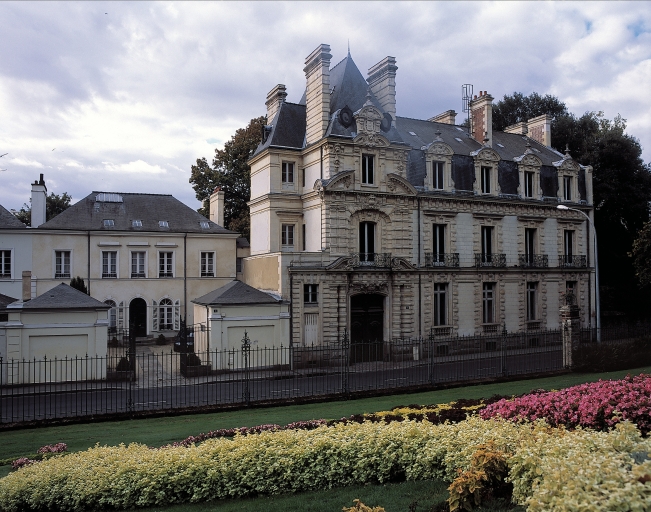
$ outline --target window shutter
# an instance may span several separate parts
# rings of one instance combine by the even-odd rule
[[[174,330],[177,331],[180,329],[180,300],[176,300],[175,302],[174,300]]]
[[[152,303],[153,307],[152,308],[152,330],[154,331],[158,331],[158,306],[157,301],[153,300]]]

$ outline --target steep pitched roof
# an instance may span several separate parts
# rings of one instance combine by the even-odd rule
[[[0,205],[0,229],[25,229],[28,227],[21,222],[10,212]]]
[[[5,309],[7,305],[17,301],[18,299],[13,298],[9,296],[3,295],[5,294],[0,294],[0,310],[1,310]]]
[[[24,303],[22,309],[110,309],[110,306],[93,298],[86,294],[63,283],[57,286],[37,297]]]
[[[49,221],[39,227],[39,229],[57,229],[144,232],[197,233],[236,234],[207,219],[172,196],[159,194],[115,193],[94,191]],[[113,220],[114,226],[104,226],[104,220]],[[161,227],[158,221],[167,221],[169,227]],[[141,221],[142,226],[133,226],[133,220]],[[208,227],[202,228],[201,222]]]
[[[210,306],[221,305],[267,304],[276,304],[282,301],[276,299],[269,294],[252,287],[238,280],[235,280],[201,297],[192,300],[193,303]]]

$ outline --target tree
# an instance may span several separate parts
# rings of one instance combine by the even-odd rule
[[[249,209],[247,203],[250,199],[250,167],[247,162],[262,140],[262,129],[266,121],[266,117],[259,117],[251,120],[246,128],[238,129],[231,139],[225,143],[223,149],[216,149],[211,168],[205,158],[197,159],[196,164],[191,167],[191,176],[189,180],[195,190],[197,198],[204,204],[198,211],[204,216],[209,217],[209,199],[215,188],[220,186],[225,193],[224,210],[224,227],[242,233],[244,237],[250,238],[250,224]]]
[[[505,95],[503,99],[499,101],[494,105],[492,114],[493,126],[494,130],[502,131],[507,127],[520,122],[525,122],[533,118],[544,114],[548,114],[552,116],[553,121],[568,114],[565,104],[552,95],[541,96],[535,92],[531,93],[529,96],[525,96],[521,93],[515,91],[512,96]],[[552,136],[554,132],[552,129]]]
[[[52,193],[48,196],[46,196],[46,221],[47,221],[64,211],[71,205],[71,196],[65,192],[61,195]],[[19,220],[28,226],[31,226],[31,205],[25,203],[21,209],[16,215]]]
[[[633,243],[631,252],[629,255],[633,260],[633,265],[635,269],[636,276],[641,286],[646,286],[651,285],[651,222],[647,222],[640,231],[637,238]]]
[[[84,280],[82,277],[78,276],[71,279],[70,284],[71,287],[80,291],[88,295],[89,293]]]

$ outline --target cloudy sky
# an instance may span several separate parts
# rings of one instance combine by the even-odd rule
[[[0,155],[0,170],[0,205],[17,210],[29,199],[30,183],[44,173],[49,192],[69,193],[75,202],[94,190],[130,192],[170,193],[193,208],[200,207],[189,182],[190,167],[199,156],[211,161],[214,151],[254,117],[264,114],[266,93],[279,82],[287,85],[289,101],[298,102],[305,86],[304,59],[320,43],[331,44],[333,65],[346,56],[348,40],[353,58],[362,73],[388,54],[397,58],[397,115],[426,119],[450,108],[461,112],[461,84],[473,83],[475,91],[486,90],[498,99],[515,91],[557,95],[577,115],[589,110],[603,111],[608,119],[620,114],[629,121],[627,131],[641,140],[645,161],[651,161],[651,2],[621,2],[267,2],[4,2],[0,3]]]

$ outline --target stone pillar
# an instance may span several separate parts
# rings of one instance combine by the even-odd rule
[[[562,336],[563,348],[563,367],[570,370],[573,366],[573,346],[578,343],[580,338],[580,308],[574,304],[567,304],[560,308]]]

